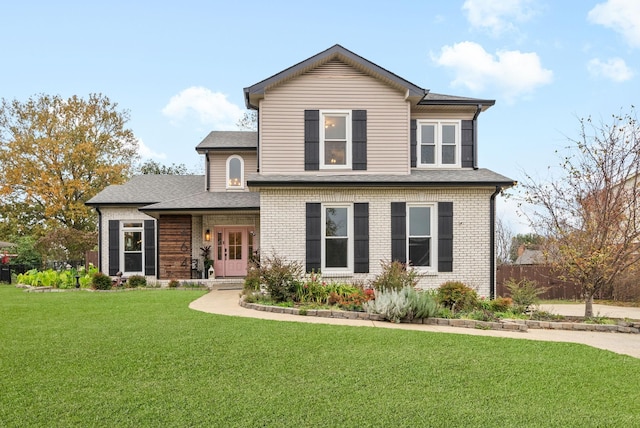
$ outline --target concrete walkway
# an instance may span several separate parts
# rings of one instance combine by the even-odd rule
[[[279,321],[300,322],[398,329],[416,330],[432,332],[475,335],[546,341],[579,343],[621,354],[629,355],[636,358],[640,358],[640,334],[554,330],[530,329],[526,332],[518,332],[491,330],[485,330],[417,324],[397,324],[385,322],[317,317],[313,317],[258,311],[241,307],[238,303],[241,287],[233,287],[227,288],[221,286],[191,303],[188,307],[199,311],[223,315],[275,320]],[[601,316],[608,316],[618,318],[640,319],[640,308],[627,308],[598,305],[594,305],[594,313]],[[563,315],[584,315],[584,308],[582,304],[560,304],[556,305],[545,305],[541,309],[550,312]]]

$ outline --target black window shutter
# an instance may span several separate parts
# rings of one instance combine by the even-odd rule
[[[413,119],[410,122],[410,147],[411,167],[417,167],[417,120]]]
[[[367,110],[352,110],[352,170],[367,170]]]
[[[453,202],[438,202],[438,272],[453,272]]]
[[[304,115],[305,125],[304,129],[305,137],[305,170],[319,170],[319,158],[320,154],[319,151],[320,147],[319,136],[319,110],[305,110]]]
[[[108,274],[114,276],[119,270],[119,228],[120,222],[117,220],[109,220],[108,227],[108,250],[109,270]]]
[[[475,156],[474,149],[474,120],[462,120],[461,125],[461,166],[466,168],[470,168],[474,167],[474,160]]]
[[[144,249],[145,255],[145,275],[156,275],[156,265],[155,261],[156,255],[155,246],[156,248],[155,239],[155,220],[144,220]]]
[[[391,257],[392,261],[399,261],[406,264],[406,203],[402,202],[391,202]]]
[[[354,273],[369,273],[369,203],[354,203]]]
[[[306,272],[309,273],[313,271],[319,272],[321,268],[321,203],[306,203]]]

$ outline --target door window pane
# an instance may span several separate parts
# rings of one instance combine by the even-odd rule
[[[242,260],[242,232],[229,232],[228,235],[229,244],[228,247],[229,255],[228,260]]]
[[[142,232],[136,231],[124,231],[124,251],[142,251]]]
[[[142,253],[124,253],[124,272],[142,272]]]

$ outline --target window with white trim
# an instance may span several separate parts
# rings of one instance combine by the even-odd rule
[[[120,248],[122,249],[120,255],[120,266],[123,266],[123,275],[139,274],[143,274],[144,266],[143,221],[123,221],[121,224],[121,237]]]
[[[351,127],[351,111],[320,111],[320,118],[321,123],[320,130],[320,168],[327,169],[350,169],[352,165],[351,156],[351,142],[352,138]]]
[[[418,149],[417,151],[419,167],[459,167],[461,163],[461,130],[460,121],[418,121],[417,132]]]
[[[426,204],[407,204],[407,254],[410,265],[417,267],[428,268],[432,268],[436,266],[436,261],[435,256],[436,252],[435,248],[437,241],[435,234],[437,229],[436,220],[435,206]]]
[[[322,272],[337,272],[341,271],[348,272],[352,271],[353,249],[353,220],[352,205],[342,204],[336,205],[324,205],[322,213]]]
[[[226,189],[244,189],[244,161],[242,157],[238,155],[232,155],[227,158],[226,167],[226,174],[227,180]]]

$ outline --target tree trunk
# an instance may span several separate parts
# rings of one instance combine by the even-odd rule
[[[585,303],[585,318],[589,318],[593,317],[593,294],[595,293],[590,293],[586,296]]]

